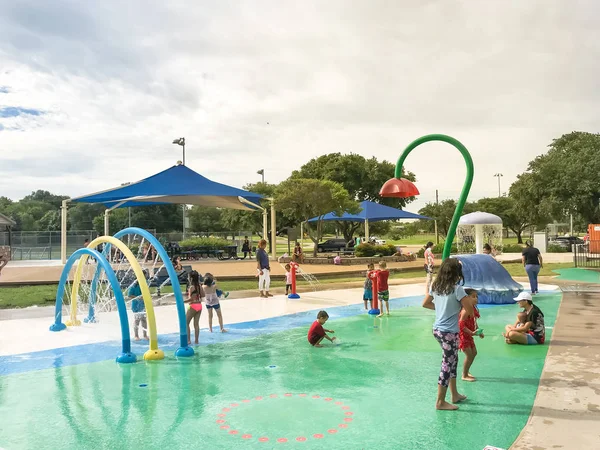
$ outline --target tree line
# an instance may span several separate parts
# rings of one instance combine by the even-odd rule
[[[552,141],[547,152],[536,157],[511,186],[506,196],[479,199],[466,205],[464,213],[480,210],[492,213],[501,217],[505,226],[516,234],[521,242],[524,231],[530,228],[542,228],[554,219],[559,221],[572,214],[577,228],[584,229],[588,223],[600,223],[600,180],[597,175],[600,171],[600,135],[586,132],[572,132]],[[358,213],[361,200],[376,201],[393,207],[402,208],[415,199],[400,199],[380,198],[378,192],[383,183],[394,175],[394,163],[353,154],[330,153],[313,159],[291,173],[288,179],[278,184],[256,183],[245,185],[244,189],[274,198],[277,211],[276,224],[278,230],[293,227],[313,217],[321,216],[332,211]],[[68,197],[38,190],[16,202],[0,196],[0,211],[17,222],[15,229],[23,231],[60,231],[60,208],[62,200]],[[188,212],[191,232],[247,231],[262,233],[262,213],[194,206]],[[111,211],[111,229],[120,229],[129,225],[152,229],[159,233],[182,230],[182,205],[158,205]],[[104,206],[91,204],[77,204],[70,207],[68,228],[72,230],[95,230],[102,233]],[[456,204],[455,200],[446,200],[439,203],[430,203],[419,210],[420,214],[436,219],[441,236],[446,235]],[[331,225],[320,222],[307,226],[306,230],[315,244],[332,225],[349,240],[361,225],[348,222],[340,222]],[[423,221],[412,226],[416,229],[433,231],[433,221]],[[383,234],[389,230],[389,224],[373,224],[372,233]],[[402,175],[415,182],[415,174],[409,172]],[[269,202],[263,201],[263,206],[269,208]]]

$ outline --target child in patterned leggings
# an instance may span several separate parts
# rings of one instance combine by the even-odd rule
[[[468,315],[473,315],[473,306],[472,302],[461,285],[464,281],[461,263],[455,258],[448,258],[441,264],[437,277],[431,287],[431,291],[426,293],[422,307],[434,310],[436,318],[433,327],[433,334],[442,349],[442,362],[438,380],[438,390],[436,404],[436,410],[455,410],[459,407],[446,401],[446,394],[449,386],[451,393],[451,403],[459,403],[467,398],[458,392],[456,385],[458,358],[459,334],[459,313],[463,307]]]

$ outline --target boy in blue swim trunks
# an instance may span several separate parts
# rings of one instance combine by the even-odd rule
[[[364,284],[364,289],[363,298],[365,310],[369,310],[367,302],[371,303],[369,305],[372,309],[372,281],[369,277],[369,272],[374,270],[374,264],[370,263],[367,267],[367,271],[366,278]]]
[[[134,315],[134,338],[136,341],[140,341],[138,329],[141,324],[143,334],[143,339],[148,340],[147,329],[147,318],[144,301],[143,301],[141,289],[137,280],[127,291],[127,298],[131,300],[131,309]]]

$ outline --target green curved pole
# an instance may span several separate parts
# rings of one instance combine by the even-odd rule
[[[469,193],[472,184],[474,173],[474,168],[472,159],[470,154],[464,145],[457,140],[449,136],[441,134],[431,134],[419,138],[412,142],[404,151],[399,158],[395,170],[395,177],[401,179],[403,163],[410,152],[420,145],[427,142],[434,141],[440,141],[449,143],[459,150],[465,161],[467,169],[467,173],[465,181],[452,219],[446,239],[443,251],[442,260],[450,256],[452,244],[456,233],[457,226]]]

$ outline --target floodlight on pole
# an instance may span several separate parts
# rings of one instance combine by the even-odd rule
[[[183,137],[176,139],[173,140],[173,144],[182,146],[183,152],[183,160],[182,162],[185,167],[185,138]]]
[[[258,174],[262,176],[262,181],[263,185],[265,181],[264,178],[264,169],[261,169],[257,171],[257,175]]]
[[[173,144],[182,146],[183,152],[183,159],[182,163],[185,167],[185,139],[186,138],[183,137],[176,139],[173,140]],[[186,217],[186,207],[184,203],[182,206],[183,213],[182,216],[183,221],[182,228],[182,239],[185,239],[185,233],[186,223],[185,225]]]
[[[502,173],[497,173],[493,176],[498,178],[498,197],[501,197],[501,183],[500,178],[504,176],[503,175]]]

